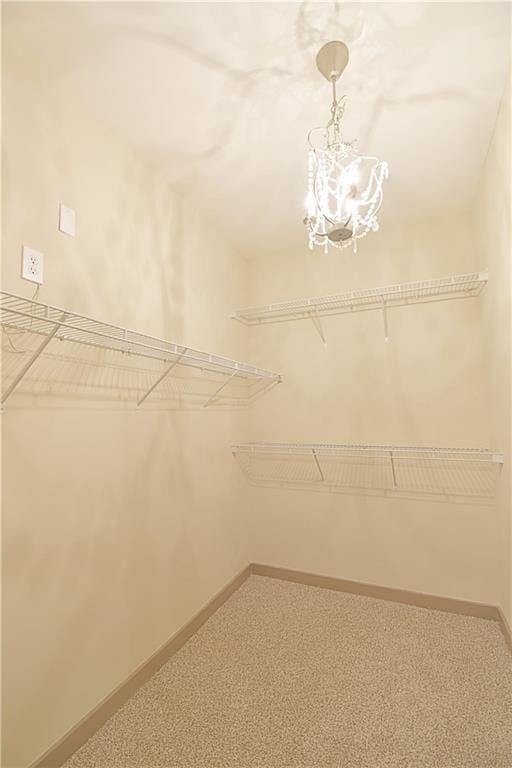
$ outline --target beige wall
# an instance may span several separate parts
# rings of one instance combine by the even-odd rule
[[[3,415],[3,538],[4,766],[25,766],[61,736],[164,642],[247,563],[244,515],[246,486],[229,454],[229,443],[245,438],[245,416],[234,412],[187,411],[139,412],[108,407],[82,408],[76,399],[67,408],[18,408],[15,397]],[[194,205],[177,194],[119,138],[82,114],[78,104],[62,103],[56,84],[40,82],[27,65],[25,76],[16,65],[27,64],[4,51],[3,289],[31,297],[34,287],[18,278],[22,242],[45,252],[45,278],[40,300],[221,354],[245,359],[245,330],[228,319],[229,310],[245,298],[245,266],[232,247]],[[61,201],[77,210],[77,238],[57,233],[57,209]]]
[[[480,183],[480,189],[473,208],[473,224],[484,259],[489,268],[490,276],[489,288],[483,300],[486,338],[486,354],[485,365],[489,380],[490,426],[492,443],[501,446],[505,453],[505,462],[498,489],[496,504],[499,532],[500,587],[499,602],[512,625],[512,527],[511,520],[512,510],[510,462],[512,458],[511,451],[511,349],[512,275],[510,263],[511,255],[510,198],[510,92],[507,86],[502,102]]]
[[[342,443],[383,443],[434,446],[486,447],[490,442],[486,369],[483,364],[485,339],[482,298],[476,298],[389,309],[390,341],[384,342],[381,313],[373,311],[324,319],[327,347],[323,346],[311,322],[298,321],[251,328],[251,357],[286,373],[285,385],[272,391],[251,413],[253,439],[266,441]],[[371,498],[361,495],[324,494],[301,490],[257,488],[253,490],[250,556],[252,560],[362,581],[496,604],[499,596],[501,567],[496,561],[499,535],[498,514],[492,505],[450,504],[422,500]],[[473,241],[470,216],[453,210],[430,220],[394,227],[384,224],[379,234],[366,237],[355,256],[350,250],[324,255],[321,250],[277,254],[251,261],[251,304],[461,273],[486,268]],[[388,195],[394,190],[390,179]]]

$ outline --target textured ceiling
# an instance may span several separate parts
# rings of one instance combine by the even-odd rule
[[[388,160],[390,168],[383,209],[383,221],[400,220],[470,203],[475,193],[509,68],[509,5],[502,3],[93,3],[11,4],[4,16],[4,44],[7,50],[15,26],[18,63],[27,73],[31,67],[47,75],[63,94],[79,94],[82,104],[118,129],[173,181],[185,185],[196,200],[246,254],[302,246],[306,239],[302,221],[305,183],[307,131],[328,120],[331,89],[315,68],[315,54],[323,42],[339,38],[349,45],[351,58],[338,90],[348,95],[345,123],[346,139],[358,138],[359,150]]]

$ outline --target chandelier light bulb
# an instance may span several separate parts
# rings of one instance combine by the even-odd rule
[[[349,57],[348,49],[343,42],[333,41],[323,46],[316,58],[318,69],[332,85],[331,118],[325,127],[312,129],[309,134],[309,148],[305,223],[308,231],[309,246],[312,250],[315,245],[323,246],[326,253],[329,246],[343,248],[352,245],[354,252],[357,252],[357,241],[371,231],[378,231],[377,215],[383,200],[382,182],[388,177],[388,165],[375,157],[360,155],[354,142],[347,142],[342,138],[341,123],[345,106],[345,97],[337,98],[336,83],[347,65]]]

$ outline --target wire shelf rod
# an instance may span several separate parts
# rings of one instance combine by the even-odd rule
[[[64,341],[74,342],[122,353],[161,360],[167,364],[174,362],[174,358],[179,357],[179,364],[219,373],[231,373],[235,371],[243,378],[258,380],[281,381],[281,375],[264,369],[160,339],[106,323],[12,294],[0,292],[0,310],[2,325],[21,333],[25,332],[38,334]]]
[[[262,443],[244,443],[232,445],[233,452],[300,455],[309,456],[314,452],[316,456],[348,458],[365,458],[390,459],[391,453],[393,461],[421,459],[426,459],[458,462],[462,461],[503,464],[504,458],[503,453],[485,448],[450,448],[362,444],[358,445],[328,444]]]
[[[339,294],[277,302],[270,304],[237,309],[230,316],[246,325],[256,325],[261,323],[310,318],[313,311],[320,315],[331,315],[360,310],[368,310],[391,306],[440,300],[451,298],[464,298],[478,295],[488,281],[488,272],[476,272],[459,275],[366,289],[354,290]]]
[[[484,448],[442,448],[384,445],[355,445],[243,443],[230,446],[232,453],[250,482],[276,485],[280,487],[305,488],[330,491],[377,491],[402,495],[407,493],[434,494],[438,496],[487,499],[493,496],[496,482],[504,459],[503,454]]]

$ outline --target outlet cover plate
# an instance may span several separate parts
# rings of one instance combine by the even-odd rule
[[[22,254],[22,262],[21,277],[26,280],[39,284],[43,284],[43,277],[44,255],[43,253],[29,247],[23,245]]]
[[[59,205],[59,230],[64,233],[74,237],[76,233],[76,215],[74,210],[62,204]]]

